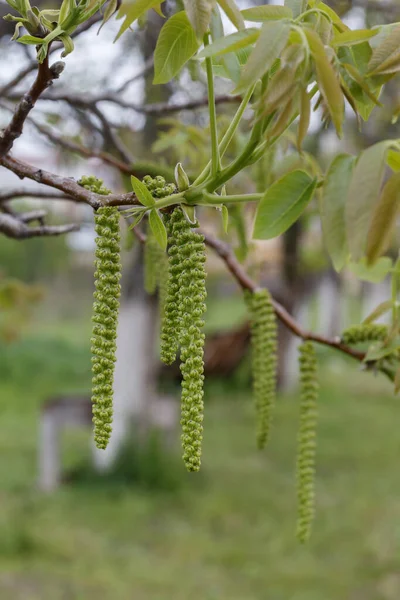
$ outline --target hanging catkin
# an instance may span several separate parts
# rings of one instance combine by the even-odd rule
[[[178,333],[180,325],[179,304],[179,279],[181,271],[181,262],[180,251],[174,226],[182,220],[185,220],[183,213],[179,208],[175,208],[171,215],[165,215],[165,223],[167,231],[169,244],[168,251],[168,270],[169,272],[166,291],[161,331],[161,345],[160,356],[162,361],[168,365],[172,364],[176,358],[178,347]]]
[[[100,207],[95,214],[95,230],[98,235],[96,239],[95,286],[93,312],[93,336],[91,340],[93,382],[92,393],[94,432],[95,441],[98,448],[105,449],[111,434],[113,381],[116,345],[116,335],[119,305],[120,287],[119,281],[121,276],[120,249],[119,212],[115,207]]]
[[[261,289],[245,295],[250,310],[251,328],[252,366],[253,388],[257,419],[257,444],[259,448],[264,448],[269,439],[272,420],[272,412],[275,404],[277,371],[277,325],[274,310],[268,290]]]
[[[203,316],[206,309],[205,301],[206,297],[205,280],[206,276],[204,264],[206,259],[205,252],[204,237],[192,230],[185,218],[174,221],[174,234],[179,252],[180,273],[179,278],[179,312],[181,320],[179,331],[179,339],[181,346],[181,370],[182,376],[181,417],[183,458],[188,471],[199,471],[201,462],[201,449],[203,426],[203,419],[204,347],[205,336],[202,331],[204,326]]]
[[[299,348],[300,388],[300,421],[298,437],[297,470],[297,489],[298,501],[297,536],[300,542],[304,543],[309,539],[315,510],[315,466],[318,388],[317,373],[317,361],[314,347],[311,342],[307,341],[301,344]]]
[[[388,327],[383,324],[367,323],[369,324],[354,325],[343,331],[341,338],[344,344],[349,345],[374,341],[384,340],[388,334]]]

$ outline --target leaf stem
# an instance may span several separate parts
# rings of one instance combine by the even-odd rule
[[[203,200],[206,200],[205,204],[214,204],[239,203],[243,203],[255,201],[259,201],[263,197],[262,193],[245,194],[220,196],[215,194],[204,192],[203,195]]]
[[[211,172],[214,177],[221,171],[221,165],[218,141],[218,137],[216,117],[215,94],[212,62],[212,58],[210,57],[205,59],[206,64],[208,95],[209,113],[210,122],[211,144],[212,157],[211,160]],[[207,32],[204,36],[204,47],[208,46],[209,42],[209,33]]]
[[[232,120],[219,145],[220,158],[222,158],[226,151],[238,127],[244,113],[253,94],[256,83],[253,86],[248,89],[241,102]],[[199,185],[205,181],[210,171],[211,161],[210,161],[196,179],[193,185]]]

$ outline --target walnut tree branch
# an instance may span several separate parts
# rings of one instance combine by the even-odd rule
[[[8,214],[0,214],[0,232],[8,237],[20,240],[33,237],[46,236],[56,236],[79,230],[79,226],[75,224],[65,225],[57,225],[51,226],[45,225],[41,225],[34,227],[30,227],[26,224],[26,220],[22,220]]]
[[[365,353],[351,348],[342,343],[339,338],[332,339],[304,330],[300,326],[282,305],[274,299],[272,299],[273,306],[277,317],[294,335],[304,340],[310,340],[322,345],[328,346],[344,353],[361,362],[365,357]],[[225,263],[227,267],[238,283],[244,290],[254,291],[259,287],[249,276],[245,270],[236,258],[229,245],[215,238],[202,230],[206,245],[213,249],[216,253]]]
[[[54,79],[58,78],[64,67],[64,63],[59,61],[50,66],[48,57],[46,57],[43,63],[39,64],[36,78],[28,92],[22,98],[18,103],[15,109],[13,116],[8,125],[0,134],[0,157],[5,156],[11,149],[15,140],[22,134],[24,124],[31,110],[40,96],[52,83]]]

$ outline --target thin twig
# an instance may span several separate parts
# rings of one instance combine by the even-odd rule
[[[64,63],[60,61],[56,62],[50,68],[48,56],[43,63],[39,64],[36,78],[30,89],[22,98],[16,106],[15,111],[11,120],[7,127],[0,133],[0,157],[6,155],[11,149],[15,140],[22,134],[24,124],[30,112],[38,99],[45,89],[51,85],[54,79],[58,78],[64,67]]]
[[[159,116],[169,113],[206,107],[208,103],[207,97],[202,98],[179,103],[162,102],[144,105],[126,101],[119,96],[121,95],[111,92],[103,95],[83,97],[75,93],[60,92],[54,93],[46,93],[40,98],[43,100],[59,102],[58,101],[66,102],[74,107],[78,107],[82,109],[92,109],[95,104],[102,102],[107,102],[116,104],[122,108],[129,109],[141,114]],[[241,96],[225,94],[216,97],[215,102],[217,104],[237,103],[241,101]],[[10,93],[6,97],[11,100],[14,100],[19,96],[14,93]]]
[[[79,230],[79,225],[75,224],[63,225],[53,225],[55,226],[42,225],[34,227],[30,227],[22,220],[8,214],[0,214],[0,232],[8,237],[21,240],[33,237],[50,236],[57,236]]]

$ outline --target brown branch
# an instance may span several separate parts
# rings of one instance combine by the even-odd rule
[[[272,299],[275,312],[279,320],[296,336],[304,340],[310,340],[322,345],[328,346],[344,353],[359,361],[363,361],[365,357],[365,353],[351,348],[342,343],[339,338],[332,339],[304,330],[300,326],[282,305],[274,299]],[[207,232],[201,231],[205,238],[206,245],[214,250],[217,254],[225,263],[228,269],[242,288],[254,292],[258,287],[256,283],[252,280],[238,261],[232,251],[230,246],[206,233]]]
[[[79,230],[79,226],[75,224],[50,226],[42,225],[34,227],[30,227],[26,225],[27,220],[22,220],[8,214],[0,214],[0,232],[8,237],[19,240],[41,236],[56,236]],[[38,218],[37,215],[35,221]]]
[[[5,202],[19,198],[44,199],[48,199],[71,200],[71,198],[64,194],[58,194],[56,193],[38,190],[39,191],[32,190],[22,189],[16,189],[10,190],[0,193],[0,205]]]
[[[0,159],[0,165],[15,173],[21,179],[27,178],[39,183],[56,189],[63,192],[75,201],[89,204],[92,208],[96,209],[101,206],[101,196],[87,190],[81,186],[71,178],[62,177],[42,169],[37,168],[12,157],[7,156]]]
[[[50,187],[60,190],[73,201],[86,203],[96,210],[102,205],[119,206],[130,206],[139,204],[139,203],[134,193],[100,195],[92,192],[79,185],[74,179],[59,176],[48,171],[34,167],[24,162],[9,156],[0,158],[0,165],[15,173],[21,179],[27,178]]]
[[[92,110],[94,105],[103,102],[107,102],[116,104],[122,108],[133,110],[138,113],[147,115],[160,116],[169,113],[185,110],[193,110],[199,108],[206,107],[208,103],[207,97],[180,103],[175,103],[163,102],[144,105],[128,102],[124,100],[117,94],[112,93],[84,98],[77,94],[62,92],[57,93],[51,93],[43,94],[41,100],[54,101],[61,101],[82,109],[88,109]],[[218,104],[237,103],[241,101],[241,96],[225,94],[217,96],[215,102]],[[6,95],[8,99],[15,100],[18,96],[14,93]]]
[[[15,111],[11,120],[7,127],[0,133],[0,157],[5,156],[11,149],[15,140],[21,136],[24,124],[31,110],[40,96],[52,83],[54,79],[58,78],[64,67],[64,63],[60,61],[56,62],[50,68],[48,56],[43,63],[39,64],[36,78],[30,89],[22,98],[16,106]]]

